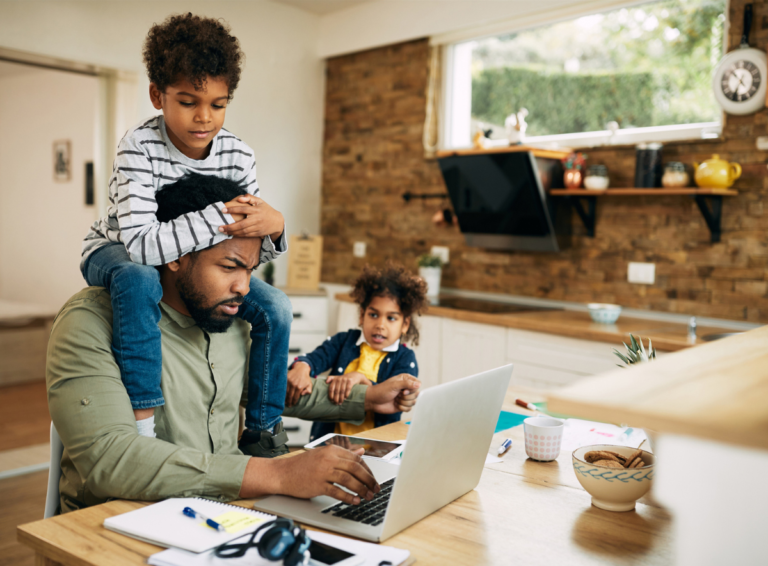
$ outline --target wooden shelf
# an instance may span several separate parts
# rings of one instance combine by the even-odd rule
[[[564,197],[571,203],[585,227],[589,237],[594,237],[595,233],[597,197],[608,196],[689,196],[693,197],[702,214],[711,234],[711,243],[720,242],[721,232],[722,196],[737,196],[739,192],[729,189],[707,188],[681,188],[677,189],[655,188],[620,188],[618,189],[592,190],[582,189],[554,189],[549,191],[549,195],[555,197]],[[586,200],[586,209],[581,203]]]
[[[659,188],[622,188],[598,190],[580,189],[554,189],[549,191],[549,195],[558,196],[592,197],[605,196],[678,196],[683,195],[688,196],[705,195],[728,196],[738,196],[738,191],[728,189],[706,188],[681,188],[677,189]]]
[[[448,150],[438,151],[436,155],[439,158],[454,156],[463,156],[489,154],[504,153],[527,152],[532,153],[534,157],[556,159],[560,160],[566,157],[571,153],[571,149],[547,149],[521,145],[515,145],[511,146],[495,147],[484,149],[476,149],[472,148],[453,150]]]

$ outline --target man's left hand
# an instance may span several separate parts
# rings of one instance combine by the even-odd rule
[[[383,382],[367,388],[365,396],[365,409],[381,414],[390,414],[398,412],[409,412],[415,404],[419,393],[420,381],[413,376],[406,374],[401,374],[390,378]]]
[[[230,236],[237,237],[261,237],[270,236],[273,241],[277,241],[283,232],[284,226],[284,219],[281,213],[273,208],[261,198],[250,195],[241,195],[235,200],[241,202],[242,206],[226,206],[221,212],[232,214],[243,214],[245,218],[232,224],[221,226],[220,231]]]

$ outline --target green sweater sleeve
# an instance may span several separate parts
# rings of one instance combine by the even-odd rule
[[[112,498],[156,500],[172,497],[201,496],[230,500],[238,497],[248,457],[206,453],[157,439],[139,436],[129,399],[111,350],[112,320],[108,293],[95,289],[90,289],[80,293],[61,310],[53,326],[48,348],[46,376],[50,414],[64,445],[60,486],[63,511],[100,503]]]
[[[355,385],[347,399],[340,405],[333,404],[328,396],[328,385],[323,379],[315,379],[311,394],[302,396],[294,407],[286,407],[284,411],[283,416],[300,418],[306,420],[329,422],[344,422],[356,424],[361,424],[365,418],[365,395],[368,385]]]

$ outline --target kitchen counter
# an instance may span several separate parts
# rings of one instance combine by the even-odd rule
[[[422,314],[470,322],[538,332],[593,341],[605,342],[621,346],[623,342],[627,342],[630,333],[646,340],[650,338],[655,348],[662,351],[677,351],[704,343],[700,337],[710,334],[733,332],[733,327],[710,325],[699,325],[697,330],[699,338],[696,342],[689,342],[687,325],[683,323],[622,315],[616,324],[609,325],[594,323],[587,312],[567,309],[563,307],[545,310],[525,310],[518,312],[496,314],[461,308],[431,306]],[[335,299],[345,302],[353,302],[350,296],[345,293],[337,293]]]

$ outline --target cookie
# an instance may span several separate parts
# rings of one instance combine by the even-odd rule
[[[636,458],[637,458],[642,455],[642,450],[638,449],[627,458],[625,463],[624,464],[625,467],[629,468]]]
[[[618,458],[616,453],[608,451],[590,451],[585,454],[585,460],[590,463],[594,463],[599,460],[611,460],[621,464],[623,463]]]

